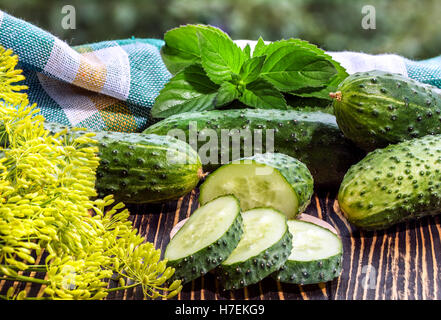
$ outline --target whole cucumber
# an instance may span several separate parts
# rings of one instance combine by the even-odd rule
[[[423,84],[397,74],[392,74],[380,71],[372,71],[368,72],[356,73],[347,78],[340,84],[336,93],[331,94],[335,99],[333,103],[334,111],[338,125],[346,137],[353,141],[360,147],[368,151],[384,147],[390,144],[424,136],[430,134],[436,134],[441,133],[441,96],[438,88]]]
[[[176,133],[176,130],[184,133],[184,139],[198,149],[202,158],[205,151],[203,146],[208,142],[204,139],[199,139],[207,129],[216,134],[217,143],[215,151],[214,161],[208,162],[203,161],[204,171],[212,170],[232,160],[258,153],[273,152],[286,154],[299,160],[305,164],[311,172],[316,185],[323,187],[333,187],[338,186],[347,170],[350,166],[358,161],[364,154],[348,140],[344,136],[338,127],[334,116],[330,114],[321,112],[290,111],[263,109],[235,109],[231,110],[221,110],[183,113],[169,117],[147,128],[144,133],[164,135]],[[230,140],[247,130],[251,131],[251,136],[260,130],[262,134],[261,144],[263,149],[258,148],[257,140],[252,136],[254,144],[250,154],[244,154],[244,138],[240,143],[240,154],[234,155],[231,149],[227,158],[223,158],[222,132],[230,132]],[[269,133],[273,134],[273,140],[269,139],[273,144],[275,150],[269,150],[267,143],[267,137]],[[193,129],[199,136],[197,142],[192,144],[191,138]]]
[[[150,203],[176,199],[192,190],[198,183],[202,175],[202,167],[199,156],[188,144],[175,138],[150,134],[113,132],[106,132],[95,132],[94,138],[98,143],[100,162],[96,175],[96,188],[100,198],[110,193],[118,200],[127,203]],[[53,134],[62,130],[67,127],[56,124],[45,124],[45,128]],[[84,133],[84,131],[71,131],[75,135]]]
[[[440,213],[441,203],[441,135],[433,136],[429,135],[424,137],[403,142],[373,151],[358,163],[350,168],[341,185],[338,195],[339,206],[344,214],[351,223],[359,227],[367,229],[383,229],[400,222],[428,215]]]

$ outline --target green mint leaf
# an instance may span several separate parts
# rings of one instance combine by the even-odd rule
[[[325,58],[333,64],[337,71],[337,73],[326,86],[321,87],[310,90],[300,90],[289,93],[299,96],[304,97],[321,98],[320,99],[332,100],[329,96],[330,92],[336,91],[338,86],[348,75],[345,68],[341,66],[339,62],[335,61],[331,56],[327,54],[316,46],[306,41],[298,39],[287,39],[288,42],[294,43],[310,50]]]
[[[316,88],[305,88],[289,92],[289,93],[300,97],[309,98],[309,97],[314,98],[324,99],[332,101],[329,95],[330,92],[335,92],[338,86],[348,75],[345,70],[340,64],[336,62],[335,66],[338,72],[338,74],[333,77],[327,86],[320,87]]]
[[[324,99],[330,101],[332,101],[332,99],[329,95],[330,92],[335,92],[337,89],[338,84],[343,80],[339,75],[335,75],[332,79],[328,85],[326,86],[315,88],[304,88],[297,90],[291,91],[288,93],[298,97],[307,98],[313,98]]]
[[[265,49],[267,45],[264,42],[263,38],[261,37],[260,36],[257,42],[253,51],[253,57],[262,56],[260,55],[265,55]]]
[[[245,61],[241,68],[240,75],[241,81],[246,84],[247,84],[256,80],[259,76],[264,62],[266,57],[264,56],[258,56]]]
[[[251,58],[251,48],[249,44],[250,43],[247,43],[243,50],[244,53],[248,59]]]
[[[339,62],[336,61],[329,55],[326,52],[319,48],[315,45],[303,40],[298,39],[294,39],[290,38],[292,39],[284,40],[290,43],[293,43],[308,49],[325,58],[333,64],[337,71],[338,77],[342,80],[348,76],[348,73],[347,73],[345,68],[341,66]]]
[[[228,36],[219,29],[211,26],[203,25],[186,25],[172,29],[166,32],[164,36],[165,45],[161,49],[161,56],[168,69],[172,74],[176,74],[187,66],[197,63],[201,63],[200,52],[197,34],[197,30],[211,30],[217,33],[221,36],[228,38]]]
[[[169,71],[173,74],[175,74],[189,65],[200,62],[200,54],[196,32],[196,27],[193,25],[187,25],[172,29],[165,33],[164,38],[165,44],[161,49],[161,56]]]
[[[221,84],[226,81],[231,81],[233,78],[233,74],[239,74],[242,65],[246,58],[245,54],[229,37],[225,37],[212,30],[206,29],[197,30],[197,34],[199,41],[199,46],[201,54],[201,63],[208,76],[214,83]]]
[[[283,95],[270,83],[262,78],[259,78],[254,81],[248,84],[243,91],[242,95],[238,100],[248,106],[255,108],[268,109],[287,109],[288,107]]]
[[[333,64],[326,58],[314,51],[289,41],[283,40],[282,41],[274,42],[266,46],[265,53],[267,57],[261,71],[262,77],[269,81],[279,90],[283,92],[295,91],[303,88],[320,87],[327,85],[337,73],[337,71]]]
[[[228,82],[224,82],[220,87],[216,96],[214,103],[216,107],[221,107],[226,105],[230,103],[238,98],[240,94],[239,89],[238,91],[237,86],[232,83]]]
[[[219,86],[215,84],[207,77],[203,68],[199,65],[191,65],[178,73],[170,80],[160,92],[159,96],[156,99],[151,111],[153,117],[160,118],[164,118],[176,114],[184,112],[209,110],[214,109],[214,102]]]

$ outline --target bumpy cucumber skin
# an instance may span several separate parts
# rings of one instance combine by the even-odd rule
[[[305,164],[296,159],[284,154],[278,153],[267,153],[263,154],[257,154],[251,157],[241,159],[244,160],[246,159],[270,166],[278,170],[292,187],[297,194],[299,206],[298,213],[303,212],[309,204],[313,193],[313,189],[314,181],[312,176]]]
[[[320,283],[330,281],[339,276],[342,270],[342,254],[338,254],[328,258],[311,261],[299,261],[287,260],[280,270],[272,274],[275,279],[281,282],[304,285]]]
[[[217,279],[221,282],[225,290],[235,290],[258,282],[281,268],[287,260],[292,248],[292,236],[287,227],[285,233],[278,242],[274,244],[263,252],[245,261],[235,263],[230,265],[220,264],[215,270],[217,275]]]
[[[347,78],[339,85],[338,89],[341,93],[341,97],[334,100],[333,106],[338,125],[346,137],[352,140],[360,147],[368,151],[384,147],[390,144],[424,136],[430,134],[436,134],[441,133],[441,95],[435,92],[437,88],[426,85],[396,74],[392,74],[380,71],[371,71],[369,72],[355,73]]]
[[[235,110],[220,110],[184,113],[172,116],[149,127],[143,132],[164,135],[169,134],[174,129],[179,129],[186,133],[186,141],[189,142],[189,125],[193,123],[197,126],[197,133],[206,128],[215,130],[218,136],[219,144],[218,164],[204,164],[204,171],[210,171],[220,166],[221,162],[221,147],[220,138],[222,129],[231,130],[236,129],[263,130],[262,144],[263,150],[252,150],[257,153],[273,152],[286,154],[295,158],[306,164],[313,176],[317,186],[324,187],[338,187],[344,175],[350,166],[360,160],[364,154],[352,142],[345,138],[337,125],[335,117],[329,113],[317,112],[271,110],[237,109]],[[274,129],[274,150],[266,150],[266,129]],[[198,141],[197,149],[198,151],[207,141]],[[241,143],[241,157],[246,156],[243,152],[243,143]]]
[[[95,132],[94,140],[98,141],[100,164],[97,170],[96,188],[100,198],[109,194],[113,194],[116,200],[128,203],[152,203],[175,199],[190,192],[199,182],[202,166],[198,155],[189,145],[182,141],[169,137],[136,133],[108,132]],[[67,127],[56,124],[45,124],[45,128],[52,133],[58,132]],[[174,152],[178,153],[186,160],[174,163],[167,158]],[[73,131],[72,134],[81,134],[85,131]]]
[[[339,206],[344,214],[351,223],[360,228],[374,230],[387,228],[397,223],[425,216],[439,213],[441,205],[441,135],[429,136],[402,142],[382,149],[378,149],[368,154],[362,161],[350,168],[341,185],[338,195]]]
[[[167,265],[176,269],[171,280],[181,280],[182,285],[183,284],[187,283],[203,275],[217,267],[220,264],[227,258],[238,244],[243,231],[242,226],[242,218],[239,212],[234,222],[226,233],[214,243],[187,257],[176,260],[168,260]]]
[[[321,259],[319,259],[308,261],[302,261],[290,260],[289,256],[288,259],[282,267],[276,272],[272,274],[273,278],[281,282],[304,285],[309,284],[313,284],[330,281],[339,276],[342,270],[342,264],[343,246],[341,240],[337,235],[332,235],[339,239],[340,247],[338,253],[332,256]],[[306,221],[301,223],[314,225],[315,228],[323,228],[319,226]],[[327,233],[332,231],[326,230]],[[294,247],[293,250],[297,250]]]

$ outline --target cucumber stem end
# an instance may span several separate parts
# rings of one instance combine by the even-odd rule
[[[336,91],[338,92],[330,92],[329,95],[331,98],[338,100],[336,101],[341,101],[342,99],[342,95],[341,91]]]

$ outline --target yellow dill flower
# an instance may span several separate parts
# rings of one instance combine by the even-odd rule
[[[12,50],[4,48],[0,46],[0,100],[2,100],[13,105],[19,105],[23,103],[26,105],[28,104],[27,97],[27,93],[19,92],[28,88],[24,85],[19,85],[15,83],[22,81],[26,78],[22,74],[22,70],[16,70],[15,68],[18,62],[18,58],[16,55],[12,55]]]
[[[90,133],[75,137],[64,131],[52,137],[44,127],[44,118],[38,115],[36,105],[29,105],[26,93],[18,92],[26,87],[13,84],[24,79],[20,72],[13,69],[18,61],[11,51],[0,48],[0,280],[8,280],[39,283],[44,286],[43,294],[32,298],[71,299],[103,299],[110,292],[140,286],[147,297],[172,297],[182,289],[180,281],[175,281],[168,288],[162,286],[174,273],[174,268],[166,268],[166,261],[159,261],[160,250],[156,250],[151,243],[145,243],[143,238],[133,230],[128,211],[121,202],[110,208],[114,201],[112,196],[94,200],[97,195],[95,188],[96,170],[99,164],[98,149]],[[46,272],[47,276],[44,280],[21,275],[20,271],[35,271]],[[16,294],[12,286],[2,298],[26,299],[26,292],[22,291]],[[121,285],[113,289],[107,289],[110,279],[116,274],[115,280]],[[36,265],[35,256],[40,256],[43,252],[47,253],[42,265]]]
[[[18,56],[12,54],[12,50],[4,48],[0,46],[0,147],[6,147],[16,137],[20,139],[26,138],[15,134],[13,129],[22,126],[27,126],[28,134],[31,125],[28,119],[34,118],[35,121],[39,121],[40,126],[33,126],[33,129],[39,130],[39,135],[44,130],[43,125],[44,117],[35,115],[41,110],[36,108],[36,104],[29,106],[29,101],[26,92],[22,92],[28,86],[16,84],[26,78],[22,74],[22,70],[16,70],[15,68],[18,62]]]

